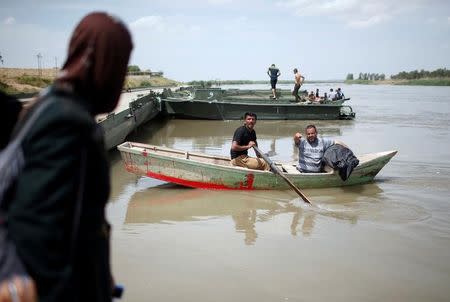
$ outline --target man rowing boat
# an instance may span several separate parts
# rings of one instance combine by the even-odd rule
[[[256,123],[257,117],[255,113],[247,112],[244,116],[244,125],[236,129],[233,136],[231,149],[230,150],[231,160],[231,164],[235,166],[245,167],[250,169],[263,170],[268,170],[271,168],[267,162],[260,158],[259,159],[260,155],[257,153],[258,158],[248,157],[248,149],[258,145],[257,142],[256,131],[255,133],[254,127]]]

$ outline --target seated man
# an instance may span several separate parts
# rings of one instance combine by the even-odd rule
[[[306,134],[306,139],[302,139],[301,133],[297,132],[294,136],[294,141],[299,150],[299,162],[297,168],[300,172],[313,173],[317,173],[322,171],[322,159],[325,152],[329,147],[335,144],[339,144],[346,147],[343,143],[336,141],[324,138],[317,138],[317,130],[315,125],[308,125],[305,130]]]
[[[341,89],[342,88],[337,88],[336,94],[336,98],[337,100],[344,99],[345,97]]]
[[[332,101],[336,100],[336,94],[331,87],[329,94],[328,93],[328,98],[331,102]]]
[[[250,169],[263,170],[269,170],[270,168],[269,164],[260,158],[253,158],[248,156],[248,150],[257,144],[256,131],[255,133],[254,127],[256,123],[257,117],[255,113],[246,112],[244,116],[244,125],[236,129],[232,140],[232,144],[230,152],[231,158],[231,164],[235,166],[245,167]],[[259,157],[261,156],[258,154],[256,155]]]

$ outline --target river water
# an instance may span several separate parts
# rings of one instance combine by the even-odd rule
[[[259,191],[255,192],[213,191],[184,188],[148,178],[140,178],[125,172],[117,151],[111,152],[112,192],[108,209],[108,217],[113,226],[112,247],[112,265],[116,281],[126,286],[123,301],[390,301],[450,301],[450,87],[378,86],[324,83],[304,85],[309,91],[319,88],[322,93],[332,87],[341,86],[356,114],[355,121],[316,121],[320,135],[343,141],[357,154],[391,150],[399,151],[372,183],[351,187],[303,190],[315,206],[306,206],[293,191]],[[158,120],[143,126],[130,140],[194,151],[228,155],[233,132],[242,122],[235,121]],[[272,160],[289,162],[298,160],[291,136],[313,121],[258,121],[255,128],[260,148],[273,154]],[[232,88],[268,88],[266,84]],[[280,89],[292,86],[279,85]]]

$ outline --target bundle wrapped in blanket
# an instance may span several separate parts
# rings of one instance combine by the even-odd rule
[[[346,147],[339,144],[334,144],[325,151],[324,156],[321,163],[328,165],[334,169],[338,169],[339,174],[342,180],[345,181],[349,178],[353,170],[359,163],[359,161],[350,149]]]

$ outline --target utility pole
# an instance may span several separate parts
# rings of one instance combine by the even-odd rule
[[[54,57],[55,61],[55,78],[56,76],[58,71],[57,58],[56,56]]]
[[[37,54],[38,68],[38,74],[40,78],[42,76],[42,72],[41,68],[42,70],[41,61],[42,57],[41,53],[39,53]]]

